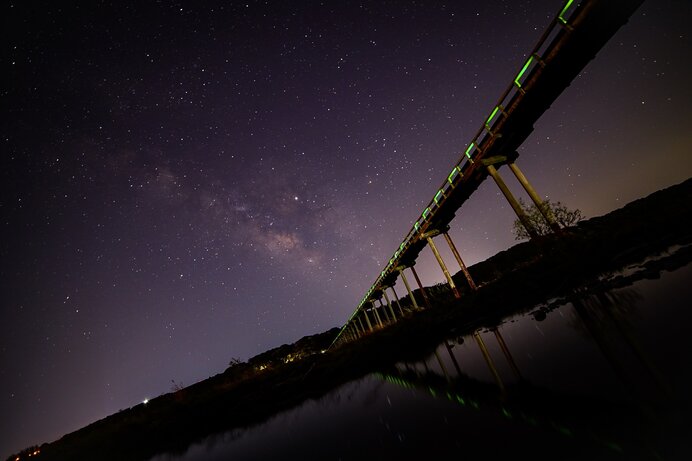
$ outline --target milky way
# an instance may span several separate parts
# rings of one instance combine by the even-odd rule
[[[230,2],[130,2],[69,4],[22,2],[2,5],[2,134],[0,277],[2,300],[0,457],[32,444],[52,440],[118,410],[223,371],[232,357],[244,360],[262,351],[343,324],[515,75],[562,2],[537,0],[522,2]],[[692,175],[690,115],[690,3],[685,1],[649,1],[638,10],[542,118],[520,151],[519,164],[540,193],[595,217]],[[487,181],[453,220],[451,233],[468,265],[478,262],[511,245],[513,214],[495,186]],[[439,283],[444,278],[426,250],[417,266],[425,284]]]

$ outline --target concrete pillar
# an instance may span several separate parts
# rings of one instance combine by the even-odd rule
[[[390,301],[387,294],[386,293],[385,289],[383,289],[383,295],[387,303],[388,308],[392,318],[393,323],[394,321],[395,323],[397,319],[393,309]]]
[[[508,166],[514,174],[517,179],[524,188],[550,227],[554,232],[558,232],[561,229],[552,212],[549,208],[544,206],[544,203],[538,194],[515,163],[509,163]]]
[[[492,177],[511,206],[522,224],[532,238],[539,237],[537,232],[513,195],[506,185],[493,165],[487,165],[486,167],[488,172]]]
[[[399,301],[399,298],[396,292],[394,287],[392,286],[391,288],[393,292],[394,296],[395,303],[396,303],[402,317],[404,316],[404,314],[403,310]]]
[[[455,258],[466,278],[470,288],[473,290],[477,290],[477,287],[459,254],[456,247],[448,233],[449,232],[443,232],[444,237],[448,244]]]
[[[373,331],[373,327],[366,310],[364,308],[362,311],[366,320],[366,322],[368,326],[369,331]]]
[[[435,245],[431,236],[426,236],[426,240],[439,264],[447,280],[449,285],[453,292],[456,298],[460,298],[460,294],[457,289],[451,276],[439,252]]]
[[[404,272],[404,268],[399,268],[399,272],[406,288],[413,305],[416,310],[419,310],[419,307],[415,298],[411,290],[407,280]]]
[[[360,315],[357,316],[357,317],[360,327],[362,334],[364,334],[366,333],[365,328],[363,324],[362,319]]]
[[[379,301],[380,305],[379,307],[384,315],[386,323],[391,323],[391,319],[390,319],[386,309],[385,308],[384,304],[381,299],[377,301]]]
[[[374,303],[375,302],[371,302],[371,308],[373,312],[378,325],[383,328],[383,324],[376,307]]]
[[[475,331],[473,334],[475,340],[480,349],[485,360],[501,391],[504,393],[505,391],[505,387],[490,355],[481,337],[479,332]]]
[[[423,297],[424,302],[427,308],[430,309],[431,307],[430,301],[428,297],[427,293],[424,287],[423,287],[419,277],[416,271],[414,266],[411,266],[410,268],[413,274],[420,291]]]

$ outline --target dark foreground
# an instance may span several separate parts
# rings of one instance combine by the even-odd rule
[[[471,333],[482,328],[493,328],[511,313],[531,311],[539,317],[568,300],[577,300],[585,294],[598,295],[610,289],[627,286],[641,279],[658,277],[661,271],[683,266],[692,261],[692,247],[685,247],[669,256],[652,259],[631,274],[608,277],[603,276],[675,246],[692,244],[692,183],[691,179],[601,217],[591,219],[558,235],[519,244],[469,269],[480,288],[475,292],[465,291],[461,300],[454,300],[441,285],[429,290],[430,306],[422,311],[411,311],[409,299],[402,299],[403,306],[409,308],[406,318],[357,341],[322,353],[337,333],[335,329],[259,355],[246,363],[239,363],[222,373],[197,384],[112,415],[51,443],[36,447],[7,459],[87,460],[147,460],[159,453],[185,451],[187,447],[211,434],[261,423],[277,413],[294,407],[309,399],[319,398],[341,385],[375,372],[389,373],[396,362],[415,362],[429,356],[442,341]],[[666,438],[678,443],[688,435],[683,419],[680,424],[664,428]],[[414,383],[418,375],[406,376],[406,370],[388,378]],[[459,286],[464,286],[462,273],[454,276]],[[420,305],[423,298],[416,292]]]

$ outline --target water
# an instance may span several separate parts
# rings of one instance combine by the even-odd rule
[[[385,459],[426,459],[436,456],[481,456],[491,459],[508,456],[536,459],[617,459],[688,460],[687,441],[692,432],[687,412],[692,406],[689,391],[692,387],[691,352],[687,332],[692,316],[689,309],[692,298],[692,263],[673,270],[650,274],[642,280],[641,265],[601,277],[607,283],[621,288],[605,289],[603,284],[592,285],[561,300],[551,300],[529,312],[508,318],[497,328],[446,340],[424,362],[392,364],[390,368],[343,385],[318,401],[309,401],[258,426],[211,436],[179,455],[161,454],[151,461],[304,459],[327,460]]]

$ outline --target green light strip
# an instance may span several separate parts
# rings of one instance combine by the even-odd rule
[[[427,215],[430,213],[430,209],[428,208],[426,208],[423,213],[422,216],[422,217],[425,221],[427,219]]]
[[[434,202],[438,205],[439,205],[439,198],[443,193],[443,191],[439,189],[434,198]]]
[[[490,115],[486,121],[485,125],[489,130],[490,128],[490,126],[489,125],[491,121],[495,116],[497,113],[499,109],[499,106],[496,106],[493,111]]]
[[[453,187],[453,179],[455,175],[456,174],[460,174],[461,170],[460,170],[459,166],[455,166],[451,172],[448,176],[447,180],[451,187],[452,185]]]
[[[563,17],[566,12],[570,7],[574,0],[568,0],[558,16],[558,18],[563,24],[567,24],[567,20]]]
[[[470,160],[471,160],[471,158],[470,151],[475,147],[475,143],[472,142],[468,147],[465,152],[466,157]]]
[[[517,76],[514,80],[515,85],[519,88],[521,88],[522,87],[520,82],[519,81],[530,65],[534,58],[534,57],[535,56],[531,55]]]

